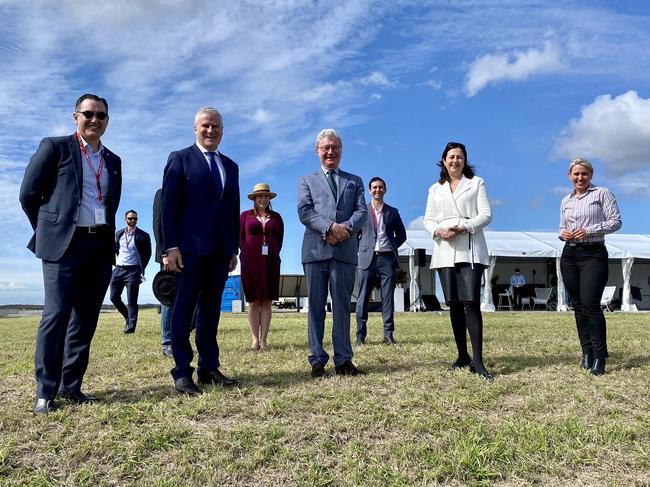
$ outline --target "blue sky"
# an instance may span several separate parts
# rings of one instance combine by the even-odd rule
[[[643,1],[372,1],[279,1],[217,2],[170,0],[87,2],[68,0],[49,2],[0,0],[0,222],[0,303],[42,303],[41,263],[25,248],[32,232],[18,202],[18,191],[27,162],[42,137],[73,133],[72,108],[78,95],[91,91],[109,99],[111,120],[103,143],[122,157],[124,182],[120,214],[133,207],[140,213],[140,228],[151,231],[151,205],[169,152],[193,144],[193,113],[206,104],[222,111],[226,132],[220,149],[240,164],[242,196],[257,182],[268,182],[278,195],[272,204],[284,216],[286,232],[282,272],[301,273],[300,244],[303,230],[296,213],[297,177],[318,167],[313,141],[320,128],[333,127],[342,134],[344,149],[341,167],[367,180],[378,174],[388,182],[387,202],[399,208],[407,227],[420,228],[428,188],[437,178],[436,163],[447,140],[464,142],[478,174],[485,178],[495,212],[491,230],[556,231],[561,197],[569,191],[566,169],[570,159],[581,154],[595,163],[594,182],[613,189],[623,213],[623,233],[649,233],[647,213],[650,177],[650,3]],[[149,284],[158,267],[150,264],[140,302],[152,302]]]

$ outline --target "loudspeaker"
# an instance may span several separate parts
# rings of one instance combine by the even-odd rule
[[[415,249],[414,252],[414,265],[417,267],[425,267],[426,265],[426,253],[425,249]]]

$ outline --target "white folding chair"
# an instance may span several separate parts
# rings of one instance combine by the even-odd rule
[[[529,309],[533,310],[538,305],[544,306],[549,311],[549,301],[553,288],[534,288],[535,296],[530,298],[529,303]]]
[[[606,286],[603,292],[600,303],[601,307],[605,311],[609,311],[609,306],[612,302],[614,298],[614,295],[616,291],[616,286]]]

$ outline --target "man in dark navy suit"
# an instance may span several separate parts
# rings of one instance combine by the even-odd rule
[[[398,248],[406,241],[406,233],[404,225],[397,209],[384,202],[384,196],[387,190],[384,180],[379,177],[374,177],[370,180],[369,187],[371,201],[368,207],[369,218],[365,222],[361,232],[359,247],[358,271],[359,277],[359,294],[356,307],[357,333],[357,344],[364,344],[367,332],[368,310],[368,302],[372,287],[372,282],[375,275],[379,275],[382,300],[382,315],[384,326],[384,344],[395,344],[394,331],[394,295],[396,270],[399,266]]]
[[[77,101],[73,117],[78,131],[73,135],[43,139],[27,167],[20,191],[20,201],[35,233],[28,246],[42,262],[44,281],[44,310],[37,334],[35,357],[36,392],[35,415],[46,415],[56,407],[54,400],[57,395],[75,403],[91,402],[97,399],[82,392],[81,385],[88,363],[90,344],[95,331],[102,303],[109,284],[114,256],[115,214],[120,201],[122,179],[120,158],[103,146],[100,140],[108,125],[108,105],[105,99],[92,94],[84,94]]]
[[[191,365],[193,353],[189,338],[193,313],[198,304],[196,323],[197,375],[200,384],[237,385],[237,381],[220,373],[219,351],[216,337],[220,315],[221,299],[228,273],[236,268],[239,243],[239,216],[240,210],[239,173],[237,164],[218,150],[223,134],[222,117],[216,109],[207,107],[196,112],[194,123],[196,143],[189,147],[170,154],[164,173],[162,192],[162,225],[165,254],[163,258],[165,270],[177,272],[176,291],[171,321],[172,349],[175,365],[171,372],[177,391],[192,395],[200,392],[192,379],[193,369]]]

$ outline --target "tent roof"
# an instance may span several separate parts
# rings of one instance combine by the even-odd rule
[[[489,255],[503,257],[522,257],[553,258],[561,255],[564,244],[555,232],[526,232],[492,231],[487,230],[485,234]],[[610,258],[617,259],[631,257],[650,259],[650,235],[630,234],[614,234],[606,236],[606,244]],[[425,249],[428,256],[432,253],[432,239],[426,230],[407,230],[407,240],[399,249],[399,255],[412,255],[415,249]]]

